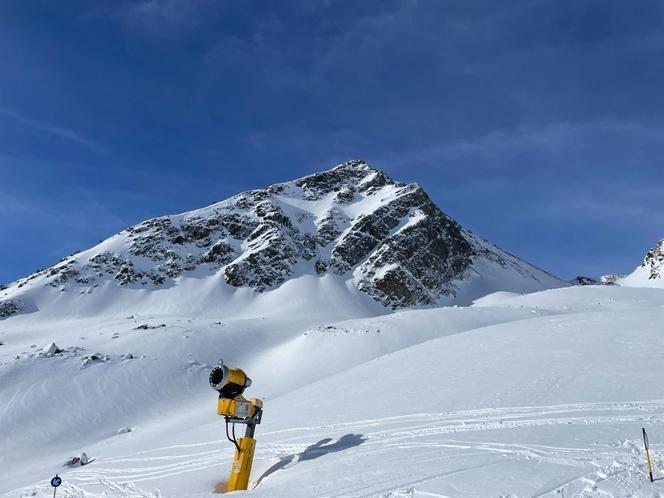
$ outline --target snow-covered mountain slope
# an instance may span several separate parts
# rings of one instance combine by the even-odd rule
[[[419,185],[395,182],[363,161],[350,161],[326,171],[264,189],[245,192],[204,208],[178,215],[155,218],[129,228],[86,251],[65,258],[53,267],[36,272],[0,291],[0,318],[42,309],[59,316],[93,316],[101,312],[166,312],[207,313],[211,307],[236,315],[253,314],[256,303],[292,307],[292,296],[310,292],[333,293],[342,307],[361,308],[360,315],[375,314],[375,309],[469,303],[474,299],[497,290],[527,292],[569,285],[549,274],[505,252],[461,227],[434,204]]]
[[[573,285],[579,285],[583,286],[588,285],[617,285],[618,281],[624,278],[624,276],[615,274],[609,274],[598,277],[578,276],[569,281]]]
[[[624,277],[617,279],[618,285],[632,287],[647,287],[664,288],[664,239],[662,239],[651,249],[647,253],[641,265],[635,269],[632,273]]]
[[[40,313],[13,316],[0,325],[0,420],[1,424],[0,479],[6,498],[53,496],[47,480],[57,472],[64,478],[59,497],[212,497],[215,484],[227,478],[233,451],[224,434],[223,420],[215,415],[216,394],[207,384],[208,369],[219,358],[245,369],[254,381],[247,394],[265,399],[265,416],[257,431],[258,446],[248,496],[264,497],[599,496],[655,496],[664,492],[664,480],[651,484],[645,475],[639,428],[648,427],[658,478],[664,470],[664,403],[659,383],[664,367],[658,360],[663,350],[664,290],[610,286],[588,286],[557,289],[522,296],[503,292],[484,297],[472,306],[401,311],[371,318],[344,319],[344,310],[329,311],[323,316],[282,310],[281,315],[236,318],[160,314],[48,320]],[[64,460],[83,451],[96,460],[85,467],[66,469]]]

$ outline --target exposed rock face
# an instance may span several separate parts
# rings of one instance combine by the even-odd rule
[[[133,287],[173,286],[178,278],[217,275],[230,286],[247,287],[262,292],[284,283],[288,279],[303,273],[317,275],[330,274],[353,281],[357,288],[391,308],[435,304],[442,296],[455,296],[458,282],[467,277],[474,258],[480,257],[502,266],[513,265],[520,272],[528,273],[510,256],[467,231],[440,210],[418,185],[396,182],[362,161],[355,160],[340,164],[334,168],[293,181],[274,185],[262,190],[251,190],[205,208],[178,215],[151,219],[129,228],[89,250],[66,258],[56,265],[17,282],[15,286],[46,284],[64,291],[74,287],[80,293],[91,292],[102,283]]]
[[[461,227],[453,220],[438,210],[421,188],[410,185],[406,194],[391,205],[381,208],[381,212],[364,218],[357,229],[349,233],[360,239],[368,233],[367,244],[359,247],[368,247],[367,251],[349,250],[353,257],[332,263],[341,268],[362,262],[355,273],[359,277],[359,288],[380,301],[387,302],[392,306],[407,306],[415,304],[434,304],[441,294],[449,295],[454,293],[453,281],[463,275],[475,252],[470,243],[464,238]],[[333,250],[333,256],[342,256],[338,249],[353,248],[353,244],[345,244],[345,239]],[[377,240],[379,244],[370,243]]]
[[[0,301],[0,320],[7,318],[21,311],[23,307],[21,302],[16,300],[9,300],[5,301]]]
[[[654,280],[660,278],[664,264],[664,239],[662,239],[651,249],[647,253],[641,267],[646,268],[649,272],[649,279]]]

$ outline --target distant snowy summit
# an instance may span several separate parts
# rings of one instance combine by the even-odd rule
[[[662,239],[651,249],[646,254],[643,261],[633,272],[628,275],[606,275],[596,279],[589,277],[577,277],[570,282],[575,285],[616,285],[628,287],[647,287],[664,288],[664,239]]]
[[[0,292],[0,318],[16,313],[29,302],[34,289],[48,288],[77,295],[80,305],[101,286],[108,292],[108,286],[131,290],[175,290],[183,279],[199,279],[201,283],[253,289],[255,293],[271,292],[286,282],[304,276],[333,277],[390,309],[455,303],[466,304],[493,291],[530,292],[569,284],[505,252],[462,227],[438,208],[419,185],[396,182],[380,171],[359,160],[352,160],[325,171],[295,180],[241,193],[207,207],[182,214],[151,219],[126,229],[89,250],[65,258],[55,265],[19,280]]]
[[[604,275],[598,278],[591,277],[585,276],[578,276],[569,281],[573,285],[579,286],[600,285],[617,285],[618,281],[625,277],[621,275],[610,274],[608,275]]]
[[[622,286],[639,287],[651,287],[664,288],[664,239],[662,239],[651,249],[647,253],[641,265],[634,270],[631,274],[619,279],[617,283]]]
[[[579,286],[600,285],[600,282],[596,279],[592,277],[584,276],[578,276],[573,279],[569,281],[573,285]]]

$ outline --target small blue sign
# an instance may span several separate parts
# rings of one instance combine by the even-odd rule
[[[52,487],[56,488],[61,485],[62,481],[62,479],[57,475],[51,479],[50,483]]]

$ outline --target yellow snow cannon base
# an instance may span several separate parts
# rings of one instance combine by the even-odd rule
[[[256,444],[256,440],[249,437],[243,437],[238,440],[239,450],[236,450],[227,487],[227,492],[242,490],[247,490]]]

